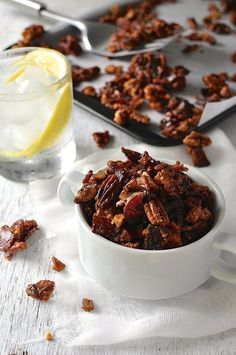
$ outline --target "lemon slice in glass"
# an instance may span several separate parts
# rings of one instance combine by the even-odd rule
[[[7,81],[8,85],[15,81],[21,76],[22,76],[27,69],[32,66],[41,67],[49,73],[51,77],[54,77],[56,82],[61,79],[65,78],[65,81],[53,85],[53,90],[58,91],[59,95],[58,99],[51,115],[45,127],[36,140],[25,149],[18,151],[9,151],[1,150],[0,154],[5,156],[17,158],[26,156],[26,157],[30,158],[41,151],[50,147],[57,142],[71,117],[72,107],[72,97],[71,80],[70,75],[66,78],[69,69],[67,61],[63,55],[55,50],[47,49],[37,49],[30,52],[15,62],[14,65],[18,69],[8,77]],[[40,107],[38,107],[39,112],[35,112],[35,115],[40,114]]]

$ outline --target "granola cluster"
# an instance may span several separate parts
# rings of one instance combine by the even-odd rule
[[[20,219],[12,224],[11,226],[5,225],[0,228],[0,251],[4,252],[5,258],[9,260],[18,252],[23,250],[27,248],[27,240],[38,228],[37,222],[34,220],[26,220]]]
[[[164,54],[157,54],[149,52],[150,53],[139,54],[133,57],[127,70],[117,73],[113,79],[105,84],[100,90],[99,97],[102,104],[107,106],[118,112],[115,112],[114,121],[122,126],[129,118],[146,125],[150,123],[150,118],[137,111],[146,103],[150,108],[160,112],[163,112],[173,96],[173,91],[181,91],[185,88],[186,82],[186,76],[190,72],[182,66],[170,67]]]
[[[228,74],[224,72],[219,74],[213,73],[202,77],[202,80],[206,87],[201,89],[201,92],[207,102],[214,102],[229,98],[235,95],[235,92],[231,89],[226,81],[229,80]]]
[[[137,4],[123,7],[116,5],[111,8],[108,14],[100,18],[100,22],[106,22],[116,24],[118,27],[117,31],[111,35],[108,47],[108,51],[113,52],[124,50],[131,50],[138,47],[144,43],[148,43],[161,38],[165,38],[176,34],[182,27],[176,23],[169,23],[157,17],[152,10],[158,4],[165,2],[165,0],[150,0],[148,1],[143,1]]]
[[[110,140],[110,134],[108,130],[107,130],[103,132],[94,132],[93,134],[93,138],[95,142],[99,148],[103,148],[108,145],[108,144]]]
[[[30,297],[43,301],[47,302],[51,297],[53,293],[55,286],[55,282],[50,280],[41,280],[34,284],[29,284],[26,289],[26,294]]]
[[[187,152],[191,155],[194,166],[200,167],[209,166],[210,164],[209,160],[208,160],[204,151],[203,148],[210,145],[212,143],[211,139],[207,136],[195,131],[192,131],[191,133],[184,138],[183,142],[187,147]]]
[[[97,66],[89,67],[85,68],[78,65],[72,65],[72,77],[73,85],[76,86],[80,83],[84,81],[89,81],[94,79],[98,77],[100,73],[100,68]]]
[[[83,185],[75,197],[75,203],[80,204],[83,209],[88,222],[91,226],[93,232],[123,246],[132,248],[154,250],[176,248],[193,242],[204,236],[211,229],[214,218],[212,193],[207,186],[199,185],[186,174],[187,168],[177,161],[173,166],[153,159],[146,151],[142,154],[122,147],[122,152],[127,156],[127,161],[108,161],[106,169],[94,173],[90,170],[83,180]],[[198,145],[193,137],[194,144]],[[199,145],[205,144],[201,141]]]

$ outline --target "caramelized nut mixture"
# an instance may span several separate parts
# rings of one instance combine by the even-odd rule
[[[192,131],[191,133],[184,138],[183,142],[187,147],[187,152],[191,155],[192,159],[194,165],[200,167],[208,166],[211,164],[210,163],[207,158],[204,151],[203,152],[203,147],[209,146],[212,142],[210,138],[207,136],[195,131]]]
[[[94,304],[92,300],[85,298],[83,298],[82,303],[82,309],[87,312],[89,312],[93,310],[94,308]]]
[[[138,4],[122,7],[118,5],[112,7],[108,14],[100,18],[100,22],[107,22],[115,24],[119,27],[117,30],[110,38],[108,47],[108,51],[113,52],[124,50],[131,50],[136,48],[144,43],[148,43],[161,38],[165,38],[173,35],[182,28],[178,23],[169,23],[157,17],[152,11],[155,6],[166,1],[164,0],[150,0],[148,1],[142,1]]]
[[[122,147],[122,152],[127,156],[127,161],[108,161],[106,169],[95,173],[90,171],[84,179],[82,188],[78,192],[75,198],[75,203],[80,204],[88,221],[92,228],[92,232],[98,234],[111,241],[127,247],[141,249],[166,249],[179,247],[193,242],[204,236],[211,228],[214,220],[213,203],[212,193],[207,186],[199,185],[186,174],[187,168],[177,161],[173,166],[153,159],[146,151],[142,154]],[[192,137],[188,138],[187,143],[193,149],[205,146],[209,143],[206,137]]]
[[[30,297],[47,302],[51,297],[55,287],[55,283],[54,281],[46,280],[40,280],[40,281],[34,284],[29,284],[26,289],[26,294]]]
[[[99,148],[104,148],[107,144],[108,146],[108,144],[110,140],[110,135],[108,130],[107,130],[103,132],[94,132],[93,134],[93,138]]]
[[[72,65],[72,75],[73,85],[75,86],[79,84],[80,82],[92,80],[100,75],[100,68],[97,66],[89,67],[85,68],[77,65]]]
[[[219,74],[213,73],[202,77],[202,81],[207,86],[201,90],[202,95],[205,97],[206,101],[211,102],[219,101],[223,99],[229,98],[235,95],[235,94],[230,88],[226,81],[229,79],[227,73],[224,72]]]
[[[5,258],[9,260],[13,257],[14,254],[27,248],[27,240],[38,228],[37,222],[34,220],[24,220],[20,219],[11,225],[12,226],[5,225],[0,228],[0,251],[4,252]]]
[[[52,269],[58,272],[62,271],[65,267],[65,264],[58,259],[54,256],[51,259],[51,265]]]
[[[73,55],[77,56],[82,53],[82,49],[79,43],[80,39],[81,38],[77,35],[68,34],[68,35],[61,37],[58,44],[55,48],[56,49],[62,53],[66,55]]]

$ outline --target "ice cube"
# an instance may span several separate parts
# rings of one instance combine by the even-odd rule
[[[41,92],[48,89],[48,87],[56,81],[55,78],[52,77],[48,71],[43,68],[34,66],[28,66],[30,67],[26,68],[25,72],[16,79],[17,88],[19,93],[24,94],[22,93]]]

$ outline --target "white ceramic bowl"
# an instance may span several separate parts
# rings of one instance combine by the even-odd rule
[[[144,250],[128,248],[114,243],[92,232],[79,205],[75,205],[75,211],[79,225],[78,244],[80,259],[84,268],[93,279],[114,293],[133,298],[142,299],[165,299],[173,297],[189,292],[205,282],[211,276],[227,281],[236,283],[236,271],[227,267],[219,258],[221,249],[236,254],[236,238],[224,233],[220,233],[225,211],[225,204],[223,195],[220,189],[213,180],[195,168],[188,166],[188,174],[198,183],[209,186],[215,197],[215,222],[213,227],[204,237],[193,243],[182,247],[165,250]],[[79,171],[74,170],[62,178],[58,188],[58,196],[62,203],[69,205],[73,204],[74,192],[80,187],[83,176]],[[160,159],[162,161],[173,165],[175,161]]]

